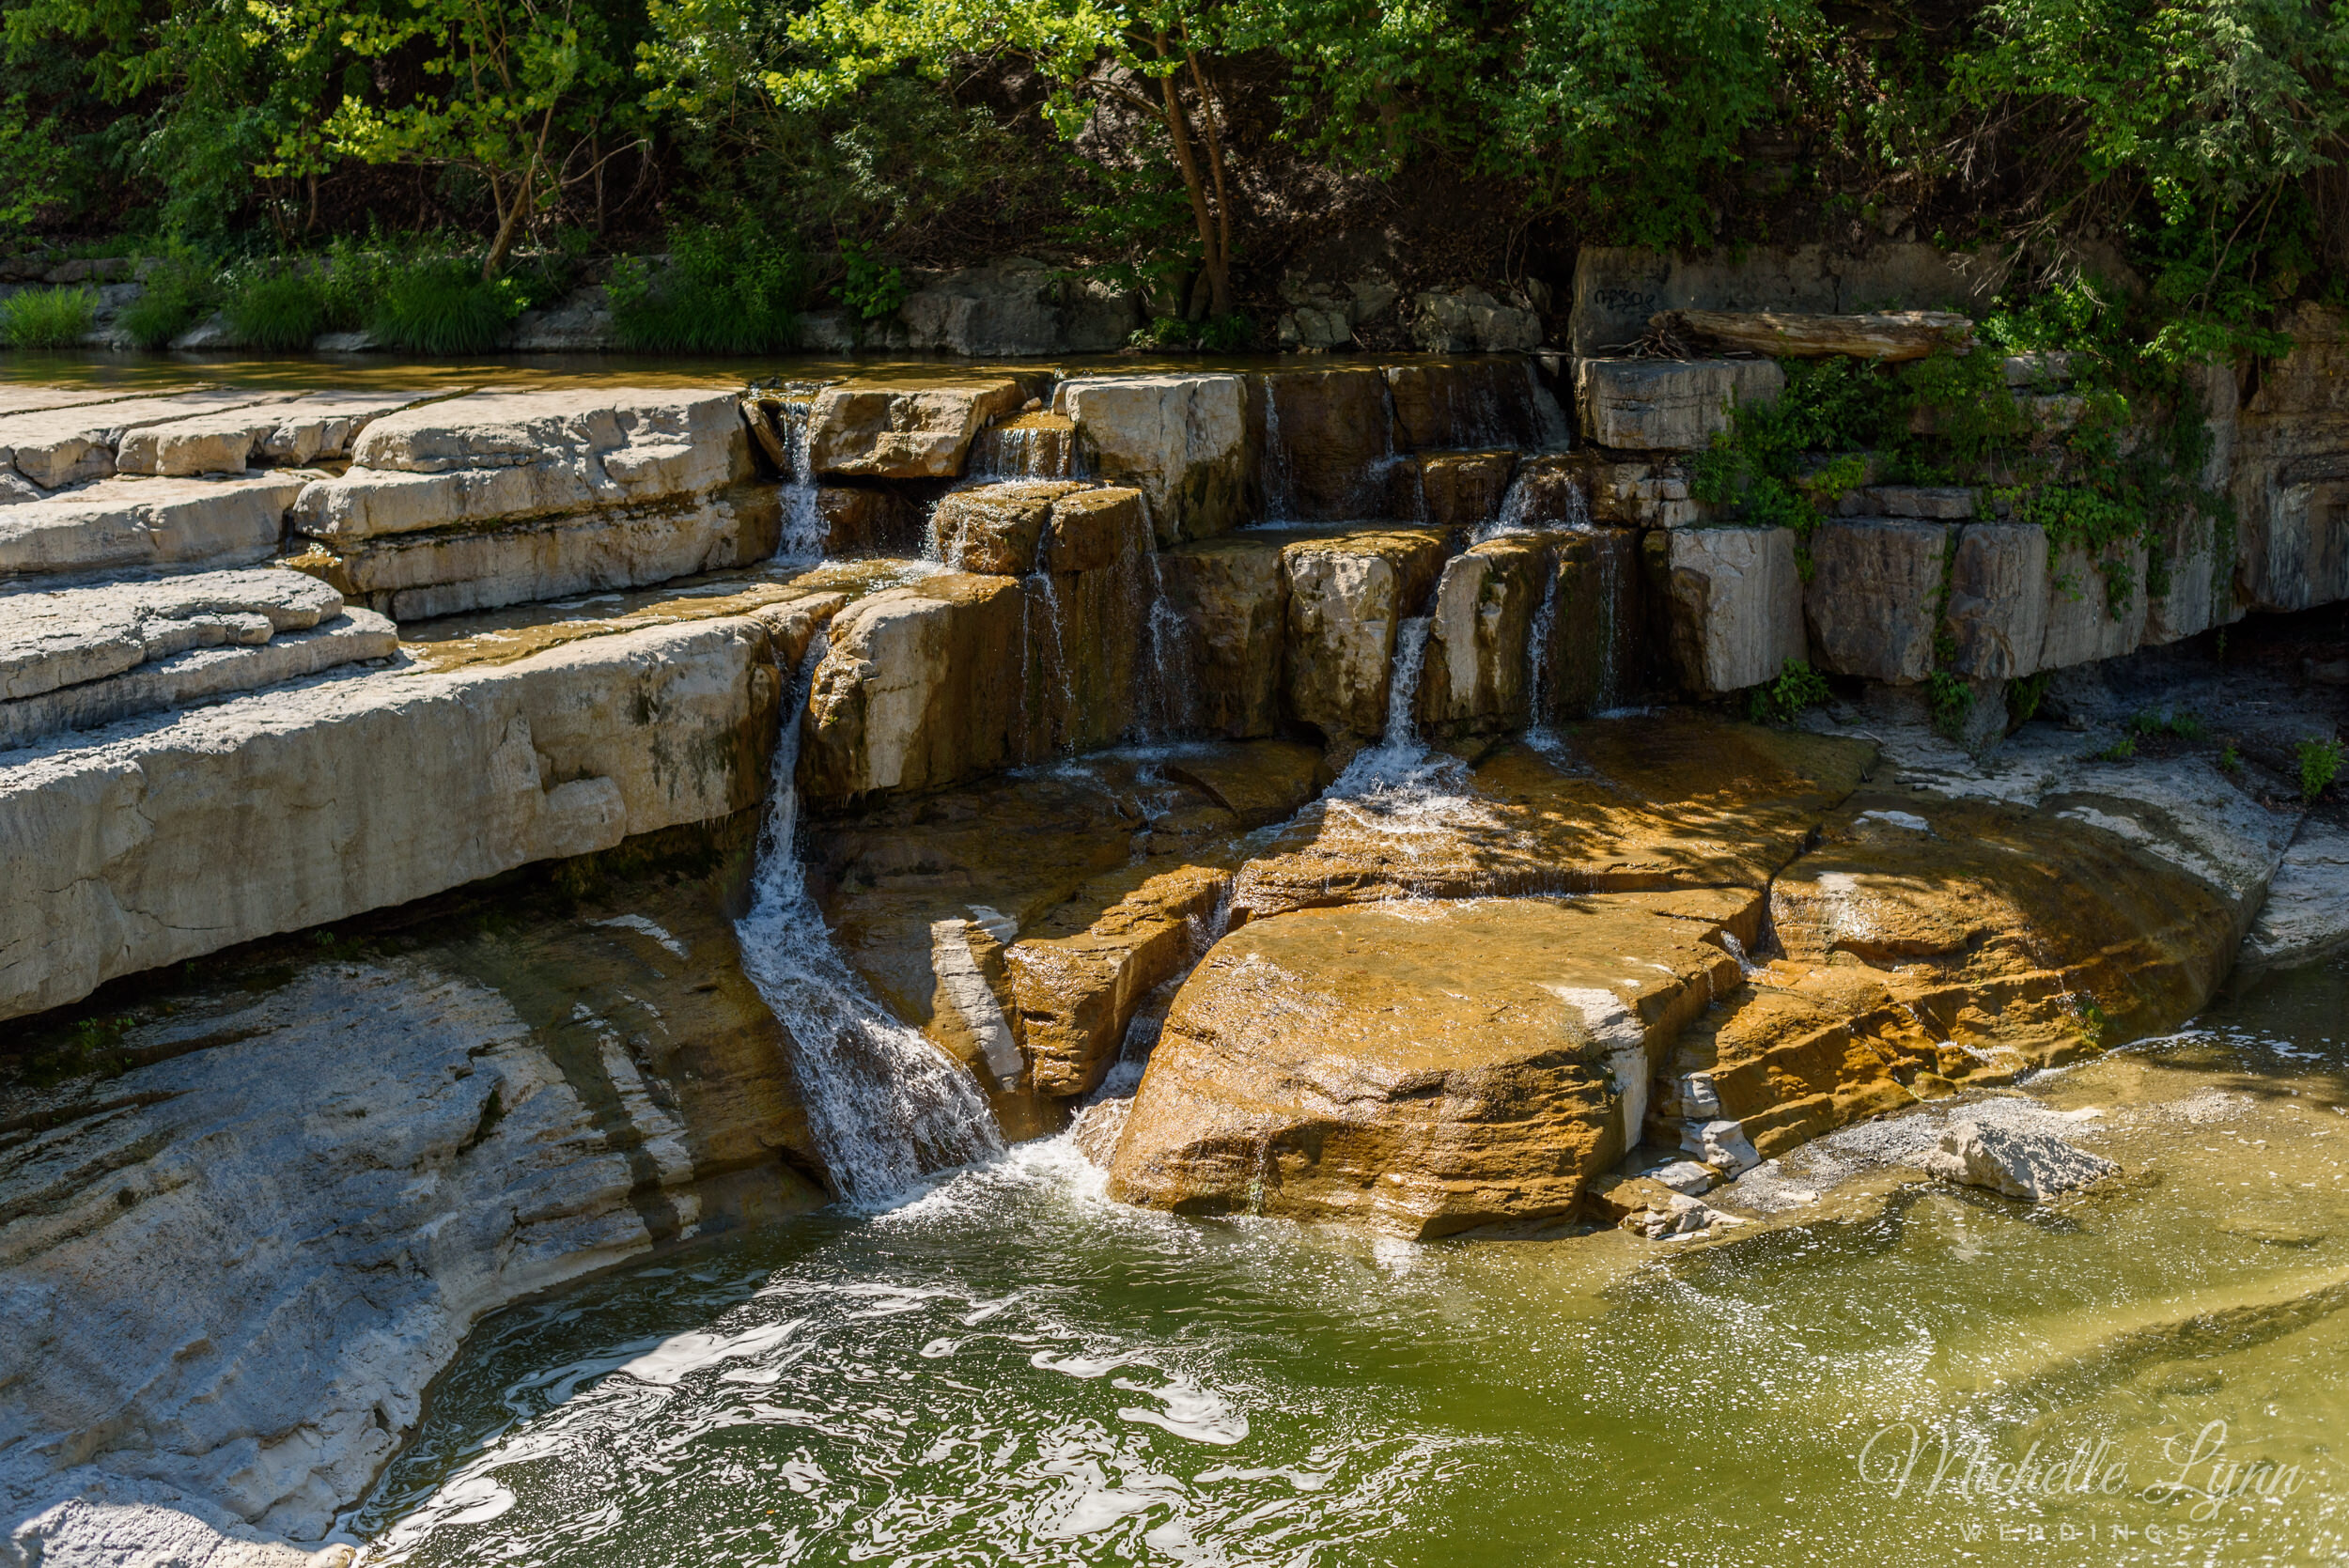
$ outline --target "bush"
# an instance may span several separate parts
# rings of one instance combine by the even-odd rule
[[[313,265],[299,263],[290,266],[252,270],[231,279],[223,308],[236,341],[243,347],[272,351],[305,349],[319,334],[330,329],[332,315],[324,272]]]
[[[191,255],[173,255],[161,258],[148,272],[141,296],[123,309],[115,321],[141,349],[162,349],[202,318],[218,292],[210,268]]]
[[[496,348],[528,302],[521,287],[510,278],[482,280],[476,264],[459,257],[412,262],[390,268],[366,325],[384,346],[434,356],[485,353]]]
[[[746,219],[727,228],[681,224],[670,231],[672,264],[662,271],[639,258],[622,258],[614,267],[610,287],[615,332],[624,347],[640,350],[752,354],[795,347],[807,280],[804,259],[793,246],[773,240]]]
[[[84,287],[22,290],[0,303],[0,342],[12,349],[54,349],[72,346],[87,334],[95,319],[99,301],[95,291]]]
[[[1824,675],[1801,660],[1785,660],[1780,675],[1771,681],[1750,689],[1747,695],[1747,717],[1754,722],[1790,722],[1807,708],[1826,701],[1830,693]]]

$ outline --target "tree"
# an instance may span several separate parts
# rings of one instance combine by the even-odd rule
[[[1118,103],[1141,116],[1163,133],[1180,175],[1198,239],[1206,294],[1196,304],[1218,318],[1230,314],[1234,211],[1213,60],[1213,18],[1183,0],[1165,0],[1129,11],[1081,0],[823,0],[791,27],[793,41],[821,63],[764,73],[768,89],[781,101],[817,108],[857,93],[874,80],[909,67],[941,79],[972,57],[1018,56],[1054,83],[1047,111],[1062,135],[1074,138],[1104,101]]]

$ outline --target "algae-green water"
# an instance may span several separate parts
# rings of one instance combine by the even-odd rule
[[[2272,979],[2184,1031],[2025,1085],[2124,1169],[2092,1191],[2040,1207],[1876,1170],[1728,1239],[1675,1247],[1608,1233],[1568,1240],[1404,1242],[1265,1219],[1177,1219],[1113,1204],[1066,1140],[1029,1144],[885,1213],[829,1213],[680,1252],[487,1320],[431,1393],[421,1431],[347,1524],[368,1563],[607,1565],[662,1568],[796,1563],[1748,1564],[2325,1562],[2349,1560],[2349,965]]]

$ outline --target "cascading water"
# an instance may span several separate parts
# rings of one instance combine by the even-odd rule
[[[1262,465],[1266,525],[1294,521],[1296,513],[1293,471],[1281,429],[1278,394],[1279,377],[1268,375],[1262,379],[1266,407]]]
[[[795,1075],[818,1146],[844,1198],[856,1204],[877,1204],[913,1187],[926,1173],[964,1164],[1003,1150],[1001,1133],[976,1083],[919,1033],[892,1017],[843,958],[809,890],[796,846],[798,725],[787,722],[777,746],[754,877],[752,908],[736,924],[745,971],[793,1041]],[[788,714],[803,710],[812,675],[825,650],[820,635],[804,657]]]
[[[792,399],[774,404],[775,427],[784,450],[790,477],[782,485],[783,526],[777,551],[778,559],[821,559],[826,551],[829,530],[819,511],[806,431],[813,404],[805,400]]]

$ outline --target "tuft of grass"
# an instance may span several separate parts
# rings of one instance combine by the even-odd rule
[[[2302,800],[2312,803],[2334,780],[2338,774],[2342,755],[2342,747],[2336,738],[2313,737],[2300,741],[2295,750],[2298,764]]]
[[[304,349],[330,325],[330,303],[325,284],[316,268],[300,265],[252,272],[231,280],[223,308],[237,340],[245,347],[282,352]]]
[[[163,258],[148,272],[141,296],[122,310],[115,320],[141,349],[162,349],[203,317],[218,293],[210,270],[191,256],[173,255]]]
[[[0,302],[0,343],[13,349],[63,349],[78,343],[94,323],[99,303],[95,291],[86,287],[53,287],[23,290]]]
[[[437,355],[467,355],[495,349],[528,302],[512,279],[482,280],[475,266],[459,257],[411,262],[387,269],[379,299],[368,318],[368,329],[385,346],[413,352]]]
[[[725,228],[682,224],[669,231],[673,263],[662,271],[639,258],[626,257],[615,263],[609,286],[616,334],[624,347],[638,350],[720,353],[755,353],[789,349],[798,343],[800,310],[809,284],[804,259],[793,246],[770,239],[746,219]],[[878,303],[886,279],[866,278],[865,303]]]
[[[2241,756],[2236,747],[2232,741],[2224,745],[2216,764],[2221,771],[2231,774],[2240,772],[2242,766]]]

